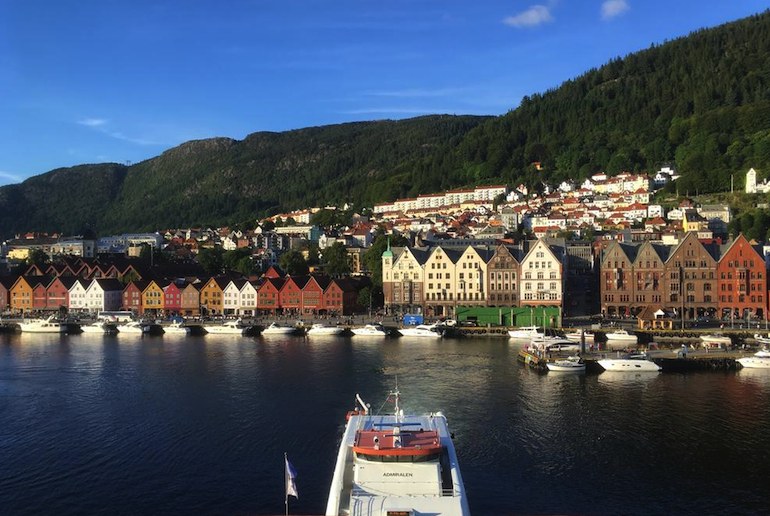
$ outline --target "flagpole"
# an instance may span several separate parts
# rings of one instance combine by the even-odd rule
[[[288,479],[289,473],[286,464],[288,463],[288,459],[287,452],[284,453],[285,459],[285,468],[284,466],[285,477],[284,481],[285,489],[285,516],[288,516],[288,490],[285,486],[288,486]]]

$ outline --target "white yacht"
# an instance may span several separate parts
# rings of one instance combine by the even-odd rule
[[[376,323],[366,324],[364,327],[354,328],[351,330],[354,336],[384,337],[388,335],[388,331],[380,324]]]
[[[400,328],[398,331],[402,336],[409,337],[434,338],[441,338],[442,334],[436,325],[427,325],[424,324],[411,327]]]
[[[399,391],[390,392],[389,400],[394,403],[394,414],[374,415],[369,412],[369,406],[356,396],[359,405],[355,411],[350,412],[337,456],[325,514],[329,516],[365,515],[369,516],[412,515],[421,514],[463,516],[470,514],[468,502],[462,479],[456,454],[445,416],[440,412],[418,415],[405,415],[399,404]]]
[[[307,334],[309,336],[331,336],[340,335],[344,332],[344,328],[337,326],[328,325],[317,323],[312,325],[310,329],[308,329]]]
[[[191,332],[191,328],[182,324],[181,322],[173,322],[170,324],[162,327],[164,334],[173,335],[187,335]]]
[[[601,365],[604,370],[609,371],[636,372],[659,372],[662,368],[650,360],[646,354],[631,354],[619,358],[609,359],[601,359],[597,362]]]
[[[770,336],[766,335],[763,335],[759,333],[755,333],[753,337],[755,342],[756,342],[763,345],[769,345],[770,343]]]
[[[580,343],[583,338],[586,344],[593,344],[595,335],[592,331],[588,330],[582,330],[584,331],[578,330],[566,333],[564,337],[571,341]]]
[[[545,334],[542,329],[536,326],[523,326],[525,327],[520,327],[513,330],[509,330],[508,334],[510,338],[532,340],[540,337]]]
[[[741,367],[755,369],[770,369],[770,350],[763,349],[751,356],[737,359],[737,362],[741,364]]]
[[[88,324],[81,325],[80,328],[83,333],[96,334],[108,334],[117,333],[117,329],[115,325],[101,320],[96,321]]]
[[[605,333],[608,347],[611,349],[618,347],[625,347],[631,345],[636,345],[638,342],[638,337],[634,334],[630,333],[623,329],[618,329],[613,331]]]
[[[288,335],[296,333],[298,330],[296,327],[287,325],[281,325],[273,321],[271,324],[263,329],[261,333],[263,335]]]
[[[132,321],[117,325],[117,329],[119,334],[140,334],[149,333],[150,326],[139,321]]]
[[[45,319],[26,319],[18,324],[23,333],[64,333],[67,329],[66,325],[56,320],[55,316],[51,316]]]
[[[586,368],[585,362],[578,356],[571,356],[562,360],[557,360],[553,362],[548,362],[546,365],[548,371],[559,372],[585,372]]]
[[[732,342],[730,337],[725,335],[717,334],[707,334],[699,336],[701,342],[704,347],[722,347],[729,346]]]
[[[224,323],[215,325],[211,324],[202,326],[208,334],[220,334],[239,335],[243,335],[247,328],[241,325],[241,320],[239,317],[238,319],[225,321]]]

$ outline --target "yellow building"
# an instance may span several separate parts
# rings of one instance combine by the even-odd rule
[[[154,313],[156,314],[163,310],[164,306],[164,290],[154,281],[150,281],[146,288],[142,292],[142,307],[143,313]]]
[[[212,278],[200,289],[200,303],[202,311],[209,315],[218,315],[223,314],[224,306],[224,290],[229,282],[229,280],[224,278]]]

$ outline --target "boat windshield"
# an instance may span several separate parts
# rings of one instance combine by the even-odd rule
[[[368,454],[360,452],[356,452],[356,457],[365,460],[372,462],[387,462],[391,463],[395,462],[402,463],[406,463],[427,462],[439,460],[441,453],[439,450],[437,453],[414,455],[392,455],[386,454],[380,455]]]

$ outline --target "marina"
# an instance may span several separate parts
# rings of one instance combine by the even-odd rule
[[[353,393],[362,392],[377,411],[397,379],[403,401],[410,413],[443,412],[450,426],[471,514],[759,514],[770,504],[764,485],[770,466],[755,450],[770,448],[770,375],[759,369],[692,370],[644,375],[591,371],[581,374],[542,374],[516,361],[522,345],[501,338],[385,339],[279,337],[197,336],[169,339],[153,334],[127,341],[116,335],[0,334],[0,419],[3,472],[0,476],[0,503],[7,514],[277,514],[284,513],[284,451],[296,469],[299,499],[291,501],[291,514],[323,514],[328,502],[335,463]],[[699,362],[691,354],[686,363]]]

